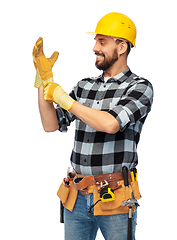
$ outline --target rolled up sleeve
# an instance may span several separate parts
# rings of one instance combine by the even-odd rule
[[[119,123],[120,127],[120,131],[122,131],[129,126],[135,124],[138,120],[142,119],[150,112],[153,99],[153,88],[151,84],[148,80],[142,79],[138,81],[132,86],[127,90],[126,94],[123,95],[115,107],[110,110],[109,109],[109,113],[113,115],[117,120]]]
[[[56,108],[56,112],[58,120],[59,128],[58,130],[61,132],[67,132],[69,125],[70,127],[71,121],[72,123],[75,119],[75,115],[70,112],[63,109],[59,106],[57,104]],[[75,100],[76,100],[75,92],[74,91],[77,87],[76,85],[72,90],[69,95]]]
[[[71,122],[75,120],[75,115],[74,115],[71,113],[65,110],[58,106],[56,108],[57,119],[58,117],[59,131],[62,132],[67,132],[68,128],[69,125],[70,127]]]

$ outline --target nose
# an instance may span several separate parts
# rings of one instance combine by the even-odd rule
[[[99,52],[100,50],[98,46],[98,42],[96,42],[93,48],[94,53],[95,52]]]

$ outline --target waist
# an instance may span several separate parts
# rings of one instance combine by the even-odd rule
[[[108,181],[112,180],[113,182],[114,180],[119,181],[123,180],[123,176],[122,172],[118,172],[114,173],[105,174],[95,175],[88,175],[78,174],[76,173],[77,178],[86,178],[84,177],[90,178],[94,178],[96,182],[99,182],[104,180]],[[129,180],[131,180],[131,178],[130,169],[128,172]]]
[[[97,189],[101,189],[101,184],[105,184],[107,182],[112,189],[114,190],[119,188],[121,186],[118,184],[116,184],[120,181],[124,180],[122,173],[123,172],[119,172],[115,173],[106,174],[96,175],[88,175],[76,174],[74,181],[75,189],[81,192],[82,194],[87,195],[88,191],[87,190],[88,187],[95,185],[99,188]],[[131,176],[130,171],[129,169],[128,174],[129,183],[131,183]]]

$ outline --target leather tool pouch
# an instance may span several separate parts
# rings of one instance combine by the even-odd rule
[[[125,187],[124,185],[124,181],[122,179],[121,181],[117,182],[117,186],[109,185],[113,188],[115,196],[115,200],[108,202],[104,202],[100,201],[100,202],[94,206],[94,211],[96,215],[104,215],[117,214],[124,213],[128,212],[128,207],[122,207],[122,201],[127,201],[127,200],[132,198],[132,192],[136,200],[141,198],[141,196],[139,190],[138,182],[137,181],[133,182],[131,182],[129,186]],[[94,199],[94,203],[95,203],[99,200],[100,200],[100,190],[97,185],[96,182],[94,182],[93,178],[89,177],[91,178],[86,178],[82,183],[82,191],[80,188],[80,182],[74,184],[73,177],[71,181],[70,179],[69,185],[65,184],[65,181],[63,181],[57,193],[58,196],[62,202],[63,206],[70,211],[74,211],[73,210],[77,197],[78,193],[78,189],[81,193],[81,191],[85,192],[84,189],[87,185],[89,179],[89,185],[92,185],[93,189],[92,194],[93,192]],[[76,187],[77,185],[77,189],[76,191]],[[88,195],[86,194],[84,193],[84,195]]]
[[[140,193],[139,188],[138,181],[134,181],[136,182],[132,182],[131,185],[132,191],[135,199],[137,200],[141,198],[142,197]]]
[[[65,181],[63,181],[59,188],[58,192],[57,193],[58,196],[62,202],[63,206],[67,209],[71,211],[73,210],[75,203],[77,198],[78,192],[74,187],[74,184],[72,180],[71,182],[70,180],[69,185],[67,185],[63,182]]]
[[[139,190],[138,184],[137,180],[136,182],[131,182],[131,184],[129,186],[125,187],[124,185],[124,181],[121,181],[117,183],[120,187],[116,190],[114,191],[115,199],[114,201],[106,202],[99,202],[95,208],[97,207],[101,208],[99,209],[104,212],[105,211],[115,210],[122,206],[122,201],[127,201],[127,200],[132,198],[132,192],[133,194],[135,199],[140,199],[141,197]],[[98,197],[99,199],[99,194],[95,195],[95,201]]]

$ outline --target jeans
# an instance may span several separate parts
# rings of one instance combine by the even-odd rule
[[[104,238],[104,239],[109,240],[126,240],[127,238],[128,218],[128,214],[108,215],[103,215],[93,216],[93,207],[89,216],[88,212],[93,203],[93,194],[86,196],[82,195],[79,191],[77,199],[72,213],[68,209],[64,209],[65,240],[92,240],[96,239],[97,232],[99,227]],[[132,223],[133,235],[133,240],[135,240],[135,232],[137,215],[137,211],[133,213]]]

